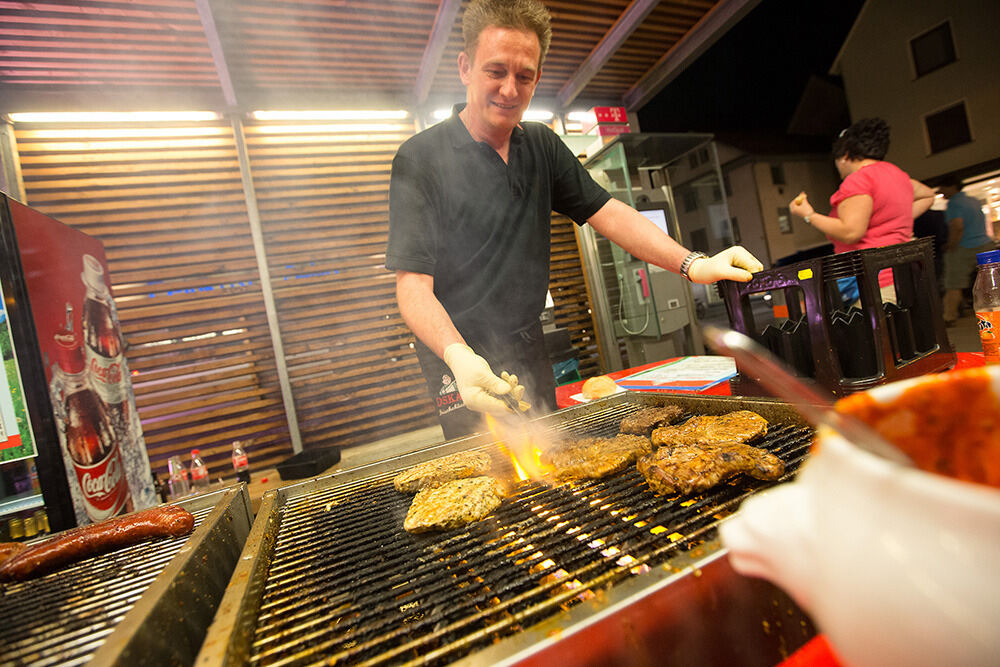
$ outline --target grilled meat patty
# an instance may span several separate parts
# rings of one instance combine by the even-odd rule
[[[750,442],[766,434],[768,422],[755,412],[743,410],[717,416],[695,416],[680,425],[656,428],[650,435],[654,446],[681,445],[713,445],[723,443],[743,443]]]
[[[408,493],[415,493],[425,488],[442,484],[453,480],[488,475],[491,470],[491,459],[487,454],[477,451],[470,451],[457,453],[422,463],[396,476],[393,481],[397,491]]]
[[[648,437],[654,428],[666,426],[679,419],[683,412],[681,408],[675,405],[667,405],[659,407],[651,407],[642,409],[637,412],[627,416],[622,421],[620,427],[621,433],[642,435]]]
[[[503,489],[495,479],[487,476],[479,476],[448,481],[436,486],[424,488],[417,493],[410,506],[404,521],[404,530],[413,533],[454,529],[483,518],[500,505],[503,497]]]
[[[689,444],[664,446],[638,460],[637,466],[652,490],[659,495],[687,494],[706,490],[734,474],[745,473],[762,480],[776,480],[784,473],[784,463],[768,451],[742,443],[725,443],[716,445],[697,445]]]
[[[555,467],[555,476],[558,481],[565,481],[571,479],[598,479],[625,469],[640,456],[651,451],[652,447],[648,438],[641,436],[621,433],[611,438],[585,438],[565,443],[561,446],[542,455],[542,461]]]

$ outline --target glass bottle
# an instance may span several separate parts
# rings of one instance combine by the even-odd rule
[[[169,494],[171,499],[178,499],[187,495],[190,493],[190,487],[188,479],[188,472],[181,460],[180,456],[175,455],[170,458],[168,462],[168,478]]]
[[[200,455],[200,450],[195,449],[191,451],[190,473],[191,487],[195,490],[209,486],[210,481],[207,468]]]
[[[232,443],[232,459],[233,465],[238,481],[250,484],[250,474],[247,455],[243,446],[244,442],[237,440]]]

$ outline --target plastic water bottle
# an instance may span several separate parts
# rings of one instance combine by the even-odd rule
[[[181,460],[180,456],[172,456],[168,462],[168,476],[169,494],[172,499],[178,499],[185,496],[190,492],[190,488],[187,474],[188,472],[185,468]]]
[[[1000,364],[1000,249],[977,254],[978,271],[973,289],[973,303],[986,364]]]
[[[209,477],[207,468],[200,456],[200,450],[196,449],[191,451],[190,475],[192,488],[195,490],[209,486]]]
[[[232,443],[232,459],[233,465],[238,481],[250,484],[250,475],[247,455],[243,447],[244,442],[237,440]]]

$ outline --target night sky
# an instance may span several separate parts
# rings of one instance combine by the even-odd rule
[[[828,72],[862,5],[864,0],[762,0],[757,6],[650,102],[638,112],[640,126],[644,132],[708,131],[713,132],[785,132],[810,75],[814,74],[829,79]]]

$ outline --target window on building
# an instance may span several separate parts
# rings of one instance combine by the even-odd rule
[[[722,201],[722,193],[721,189],[717,184],[713,184],[711,188],[711,193],[712,201],[716,203]]]
[[[682,197],[684,204],[685,212],[692,212],[698,208],[698,198],[696,189],[690,186],[683,189]]]
[[[778,207],[777,211],[778,215],[778,223],[779,231],[783,234],[793,234],[789,207]]]
[[[924,120],[931,154],[935,154],[953,147],[971,142],[972,138],[964,101],[937,112],[925,116]]]
[[[707,148],[703,148],[698,151],[699,162],[702,164],[709,163],[709,152]]]
[[[916,74],[918,78],[956,61],[956,56],[950,23],[947,21],[910,41],[910,48]]]
[[[730,175],[727,171],[723,176],[724,189],[727,197],[732,197],[733,192],[731,182]]]
[[[779,164],[770,166],[772,183],[777,186],[786,185],[783,165]]]
[[[697,153],[691,153],[689,156],[689,166],[692,170],[698,168],[699,164]]]
[[[733,243],[741,243],[741,235],[739,227],[738,218],[734,216],[730,219],[733,238]]]

